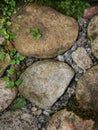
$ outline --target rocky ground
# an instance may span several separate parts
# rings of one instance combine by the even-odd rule
[[[6,69],[9,67],[10,59],[9,55],[4,52],[4,50],[0,50],[0,54],[1,53],[5,54],[5,58],[0,62],[0,118],[0,130],[80,130],[98,130],[98,17],[97,13],[86,15],[78,21],[68,16],[63,15],[60,13],[49,7],[40,7],[37,5],[27,5],[21,13],[12,17],[12,26],[9,30],[13,29],[17,37],[13,42],[13,44],[17,51],[16,55],[18,56],[21,54],[26,56],[25,60],[19,65],[15,65],[14,67],[16,71],[22,70],[23,71],[20,77],[22,81],[21,85],[12,89],[6,89],[6,83],[2,77],[4,74]],[[26,103],[23,108],[12,111],[13,106],[18,97],[22,97],[22,96],[26,99]],[[41,35],[36,39],[32,39],[32,30],[36,27],[38,27]],[[0,41],[0,45],[3,46],[4,42],[3,38],[1,36]],[[12,77],[10,78],[15,78],[15,73]],[[18,26],[20,29],[16,29]],[[92,16],[96,14],[96,16]]]

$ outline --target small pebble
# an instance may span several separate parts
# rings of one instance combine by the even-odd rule
[[[47,116],[51,115],[46,111],[43,111],[43,114]]]
[[[62,55],[58,55],[57,58],[59,61],[64,62],[64,56]]]
[[[37,108],[36,107],[32,107],[31,111],[33,112],[37,111]]]
[[[34,112],[34,114],[38,116],[42,113],[42,110],[40,109]]]

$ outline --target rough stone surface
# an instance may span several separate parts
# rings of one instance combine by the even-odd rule
[[[16,96],[17,91],[16,90],[15,88],[11,89],[7,89],[6,86],[7,85],[5,81],[2,79],[0,79],[0,112],[5,110],[12,102],[15,98]]]
[[[30,114],[27,112],[23,112],[19,110],[18,110],[14,112],[12,111],[10,111],[5,113],[1,116],[0,117],[0,130],[38,130],[38,129],[35,125],[34,117]]]
[[[60,13],[49,7],[41,6],[39,6],[34,4],[32,5],[28,5],[25,7],[23,9],[20,14],[18,11],[18,17],[17,15],[12,17],[12,28],[10,29],[14,30],[14,31],[17,36],[17,37],[14,41],[15,48],[22,54],[27,56],[31,56],[39,58],[51,58],[63,53],[71,47],[76,39],[78,34],[78,25],[75,19],[72,18],[68,16],[66,16]],[[35,27],[38,27],[42,37],[38,38],[35,40],[32,39],[32,33],[28,33],[27,30],[28,29],[30,28],[33,32],[34,31]],[[17,31],[16,27],[20,27],[21,28]]]
[[[98,111],[98,65],[97,65],[93,67],[84,74],[78,81],[76,89],[76,98],[78,102],[80,105],[80,107],[88,110],[91,109],[95,111]]]
[[[91,45],[92,49],[92,52],[97,59],[98,59],[98,34],[96,38],[96,39],[92,41]]]
[[[92,18],[88,26],[88,37],[90,38],[91,42],[91,46],[92,52],[97,59],[98,57],[98,15],[96,15],[96,16]]]
[[[2,52],[4,51],[0,49],[0,54],[5,54],[5,58],[4,59],[0,59],[0,78],[2,76],[6,68],[9,66],[10,62],[10,56],[4,52]]]
[[[88,32],[87,30],[88,36],[92,41],[95,40],[98,35],[98,15],[96,15],[96,16],[92,18],[88,26]]]
[[[93,63],[92,62],[86,51],[83,47],[79,47],[77,50],[72,53],[72,57],[73,61],[77,64],[77,66],[85,70],[86,69],[90,68]]]
[[[89,8],[88,8],[84,10],[83,17],[86,19],[90,19],[97,14],[98,14],[98,6],[94,6]]]
[[[65,110],[60,111],[53,115],[51,119],[50,120],[49,124],[47,128],[47,130],[93,130],[93,126],[94,122],[91,120],[84,120],[80,118],[72,112],[68,112],[68,111],[64,109]]]
[[[26,98],[33,103],[34,103],[40,107],[46,109],[50,108],[56,101],[64,92],[68,86],[70,82],[74,75],[74,72],[72,68],[66,64],[61,62],[55,61],[50,61],[44,60],[46,61],[40,61],[35,63],[26,69],[22,75],[21,76],[21,77],[23,81],[21,85],[19,86],[19,90],[20,94],[24,96]]]

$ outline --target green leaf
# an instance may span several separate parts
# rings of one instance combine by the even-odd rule
[[[15,83],[18,87],[22,82],[21,78],[20,80],[19,78],[16,82],[15,80]]]
[[[37,27],[35,27],[33,31],[35,33],[39,33],[39,28]]]
[[[21,55],[18,57],[20,61],[24,60],[25,58],[26,57]]]
[[[16,29],[16,31],[19,31],[20,30],[20,26],[17,26]]]
[[[32,31],[29,27],[26,31],[27,33],[31,33]]]
[[[7,26],[11,26],[11,22],[9,21],[7,21]]]
[[[11,69],[7,70],[8,73],[12,75],[13,74],[15,73],[15,69],[13,68],[9,68]]]
[[[42,35],[41,34],[37,34],[37,38],[40,38]]]
[[[14,81],[9,81],[8,86],[7,84],[6,88],[13,88],[15,84],[14,85]]]
[[[15,61],[16,59],[16,64],[20,64],[20,61],[17,56],[16,58]]]
[[[17,37],[17,35],[13,33],[10,33],[10,39],[16,39]]]
[[[1,53],[0,56],[0,60],[4,60],[6,56],[6,54],[5,53]]]
[[[7,82],[11,81],[10,80],[8,76],[4,76],[4,80]]]
[[[12,65],[16,64],[16,63],[15,59],[12,59],[10,63]]]
[[[17,49],[13,48],[10,53],[10,57],[12,57],[16,54],[16,50]]]
[[[32,35],[33,33],[32,37],[34,41],[35,40],[41,37],[42,35],[41,36],[40,31],[38,27],[34,28]]]
[[[12,107],[12,110],[20,109],[26,105],[26,100],[23,98],[17,98],[15,103]]]

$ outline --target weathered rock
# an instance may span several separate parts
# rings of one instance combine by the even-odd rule
[[[0,49],[0,55],[3,55],[5,58],[4,59],[0,59],[0,78],[2,76],[6,68],[9,66],[10,62],[10,56],[4,52],[2,52],[4,51]],[[6,56],[4,56],[4,55],[5,55]],[[0,56],[1,57],[3,56]]]
[[[84,10],[83,17],[86,19],[90,19],[97,14],[98,14],[98,6],[94,6],[89,8],[88,8]]]
[[[78,49],[72,53],[72,57],[73,61],[77,64],[77,66],[85,70],[86,69],[90,68],[93,63],[92,62],[86,51],[83,47],[78,47]]]
[[[92,18],[88,26],[88,37],[90,38],[91,42],[91,46],[92,52],[97,59],[98,57],[98,15],[96,15],[96,16]]]
[[[47,130],[93,130],[93,126],[94,122],[91,120],[84,120],[80,118],[72,112],[68,112],[68,111],[64,109],[65,110],[60,111],[53,115],[51,119],[50,120],[49,124],[47,128]]]
[[[15,98],[16,96],[17,91],[16,88],[11,89],[7,89],[6,86],[7,85],[5,81],[2,79],[0,79],[0,112],[5,110],[12,102]]]
[[[23,112],[19,110],[14,112],[12,111],[10,111],[5,113],[1,116],[0,117],[0,130],[38,130],[38,129],[35,125],[35,120],[33,116],[27,112]]]
[[[76,89],[76,98],[81,108],[87,109],[87,110],[91,109],[95,111],[98,111],[98,65],[97,65],[93,67],[84,74],[78,81]]]
[[[20,16],[18,11],[18,17],[17,15],[12,17],[12,28],[11,28],[17,36],[17,37],[14,41],[15,48],[22,54],[27,56],[31,56],[39,58],[51,58],[56,56],[59,54],[63,53],[71,47],[76,39],[78,34],[78,25],[75,19],[72,18],[68,16],[66,16],[60,13],[49,7],[41,6],[39,6],[34,4],[32,5],[28,5],[22,9]],[[33,32],[36,27],[39,29],[41,35],[42,35],[41,37],[36,39],[37,40],[33,40],[32,35],[33,37]],[[30,29],[33,30],[29,33],[28,34],[27,29]],[[16,27],[20,27],[21,28],[17,31]]]
[[[49,109],[56,101],[64,92],[68,86],[70,82],[74,75],[74,72],[72,68],[66,64],[61,62],[55,61],[49,61],[45,60],[47,61],[40,61],[35,63],[26,69],[22,75],[21,76],[21,77],[23,81],[21,85],[19,86],[19,90],[20,94],[24,96],[26,98],[33,103],[34,103],[40,107],[45,109]]]
[[[97,15],[93,17],[90,22],[88,26],[88,31],[87,29],[88,37],[92,40],[90,41],[94,41],[96,38],[97,36],[98,38],[98,15]]]
[[[92,52],[97,59],[98,59],[98,35],[94,41],[92,41],[91,46]]]

